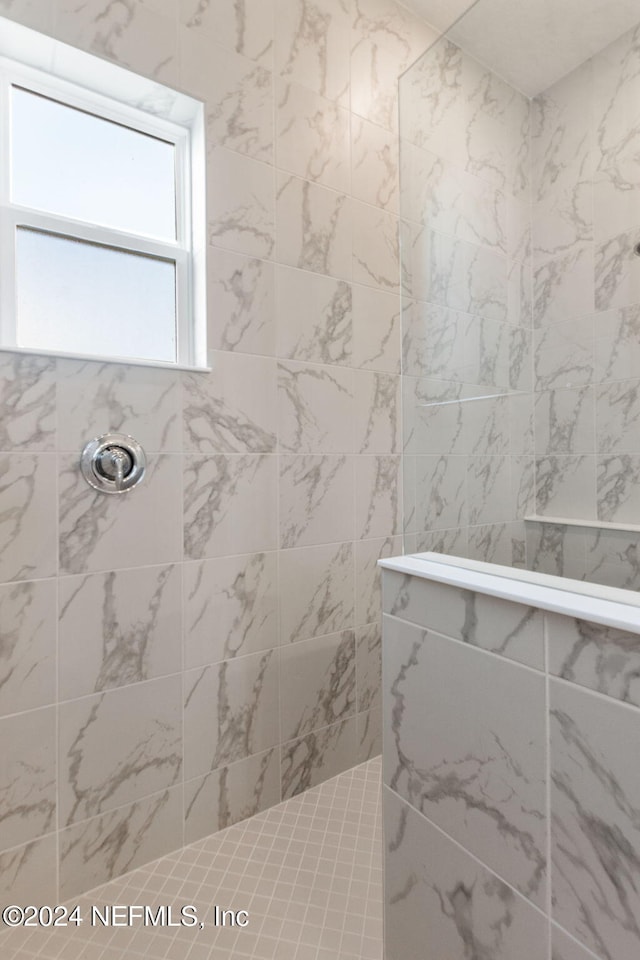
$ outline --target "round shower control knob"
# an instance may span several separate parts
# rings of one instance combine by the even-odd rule
[[[87,443],[82,452],[80,464],[82,474],[91,487],[101,492],[112,494],[122,494],[132,489],[143,479],[146,466],[146,457],[140,444],[128,435],[112,433],[94,439]]]

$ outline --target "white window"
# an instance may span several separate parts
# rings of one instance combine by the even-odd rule
[[[66,58],[59,53],[63,45],[1,20],[2,32],[9,25],[30,51],[39,49],[31,38],[56,46],[57,71],[44,71],[26,63],[0,56],[0,346],[4,349],[201,368],[206,366],[204,283],[204,140],[201,103],[73,49]],[[141,93],[152,109],[140,109]]]

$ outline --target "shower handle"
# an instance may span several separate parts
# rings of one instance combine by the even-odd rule
[[[144,477],[146,466],[146,457],[140,444],[129,435],[110,433],[94,439],[87,443],[82,452],[80,463],[81,472],[89,485],[100,492],[112,494],[123,494],[134,488]]]

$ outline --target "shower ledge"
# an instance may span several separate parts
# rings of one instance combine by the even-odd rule
[[[573,618],[587,620],[618,629],[640,633],[640,594],[627,590],[484,562],[428,552],[377,561],[380,567],[407,575],[432,580],[470,591],[482,593],[526,605],[538,607]]]
[[[524,517],[524,522],[534,522],[536,523],[599,529],[615,531],[622,531],[640,533],[640,524],[609,522],[597,520],[589,520],[550,516],[529,515]]]

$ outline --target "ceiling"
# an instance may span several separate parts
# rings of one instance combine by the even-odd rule
[[[449,32],[450,38],[528,96],[536,95],[640,22],[640,5],[637,0],[478,0],[474,3],[464,0],[404,0],[404,4],[418,13],[438,29],[446,30],[460,16]]]

